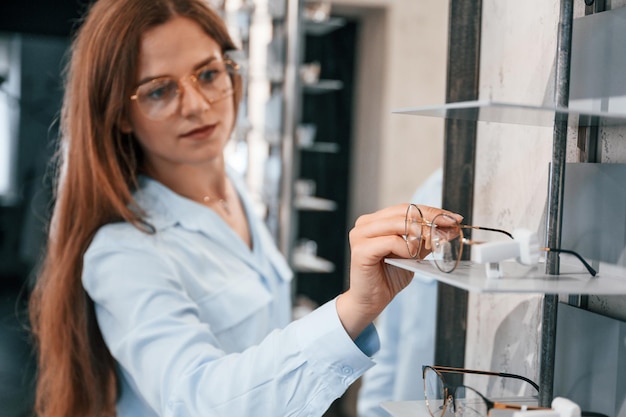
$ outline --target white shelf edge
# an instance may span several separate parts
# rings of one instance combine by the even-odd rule
[[[330,261],[320,257],[313,255],[306,254],[294,253],[292,259],[293,267],[296,272],[305,273],[330,273],[334,272],[335,268],[334,264]]]
[[[325,35],[341,27],[345,26],[346,22],[344,18],[331,16],[326,20],[318,21],[311,19],[305,19],[304,21],[305,33],[310,35],[319,36]]]
[[[395,109],[391,113],[475,121],[480,121],[540,126],[553,126],[556,119],[564,120],[566,116],[569,124],[585,126],[601,125],[626,125],[626,113],[620,113],[582,109],[578,109],[574,107],[566,108],[554,106],[540,106],[483,100],[467,101],[417,107],[411,107]]]
[[[314,83],[303,83],[302,85],[303,91],[309,93],[314,94],[318,94],[328,92],[341,90],[343,87],[343,82],[340,80],[325,79],[321,79]]]
[[[303,151],[315,152],[324,153],[339,153],[339,144],[332,142],[315,142],[310,145],[298,145],[299,149]]]
[[[541,263],[533,267],[524,266],[514,261],[500,262],[504,277],[497,279],[486,279],[485,265],[474,263],[470,261],[461,261],[456,270],[451,273],[444,273],[439,271],[433,261],[408,259],[385,258],[385,262],[413,272],[422,277],[439,281],[470,292],[487,293],[522,293],[609,295],[626,294],[626,268],[604,263],[600,264],[598,275],[593,277],[580,265],[570,259],[564,260],[567,256],[561,256],[560,275],[551,275],[545,274],[545,264]]]
[[[327,199],[311,196],[304,196],[302,197],[296,197],[294,201],[294,207],[299,210],[322,211],[335,211],[337,207],[336,202]]]
[[[430,414],[427,408],[425,400],[414,400],[412,401],[396,401],[382,402],[381,407],[393,417],[430,417]]]
[[[381,407],[392,417],[431,417],[425,400],[406,400],[404,401],[391,401],[381,402]],[[496,411],[501,411],[497,409],[493,409],[490,415],[493,416],[510,417],[512,414],[512,410],[500,410],[503,412],[493,412]],[[506,399],[498,400],[499,402],[508,403],[516,403],[521,404],[520,400],[524,401],[522,397],[511,399]],[[537,405],[536,400],[531,400],[529,405]]]

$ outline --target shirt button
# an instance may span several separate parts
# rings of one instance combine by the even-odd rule
[[[343,374],[345,375],[349,375],[353,373],[353,369],[349,366],[343,366],[342,369]]]

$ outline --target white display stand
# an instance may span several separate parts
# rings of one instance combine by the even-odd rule
[[[609,295],[626,294],[626,268],[601,262],[596,277],[592,277],[576,259],[568,256],[562,256],[560,275],[550,275],[545,273],[545,264],[541,262],[537,265],[532,267],[522,265],[514,261],[507,261],[501,262],[502,278],[487,278],[484,264],[480,264],[469,261],[461,261],[456,269],[451,273],[444,273],[438,270],[433,261],[406,259],[385,258],[385,262],[414,272],[420,276],[430,279],[434,279],[468,291],[483,293],[532,293],[555,294],[582,294]]]

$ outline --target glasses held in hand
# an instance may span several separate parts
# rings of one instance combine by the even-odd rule
[[[508,239],[513,240],[513,235],[505,230],[479,226],[465,225],[461,224],[451,215],[444,213],[439,214],[429,221],[424,218],[420,209],[416,204],[410,204],[407,209],[405,220],[405,237],[409,258],[417,258],[423,249],[430,250],[432,258],[437,268],[444,273],[450,273],[454,271],[462,258],[464,245],[472,245],[485,243],[469,239],[464,236],[464,230],[481,230],[498,233],[504,236]],[[528,258],[538,260],[538,251],[548,251],[568,253],[577,257],[593,277],[597,272],[577,253],[570,250],[554,248],[543,248],[538,246],[525,249],[537,252],[536,256],[529,254]]]

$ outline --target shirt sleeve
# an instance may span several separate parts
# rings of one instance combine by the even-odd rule
[[[262,342],[239,353],[225,353],[209,325],[201,320],[197,305],[177,278],[171,262],[145,248],[123,248],[121,243],[89,249],[84,259],[83,286],[94,302],[97,320],[105,341],[129,385],[158,415],[167,416],[321,416],[334,400],[338,397],[373,364],[369,357],[378,347],[378,337],[373,327],[368,328],[354,343],[339,322],[334,299],[307,316],[269,334]]]
[[[378,318],[377,328],[380,333],[381,349],[374,357],[376,366],[364,374],[359,392],[357,405],[359,417],[389,417],[388,413],[379,405],[383,402],[390,401],[423,400],[423,383],[421,379],[421,365],[432,364],[434,360],[434,344],[436,316],[437,284],[435,280],[423,277],[414,276],[413,281],[395,297]],[[411,203],[440,207],[442,202],[443,169],[439,166],[415,192],[411,199]]]
[[[381,348],[373,358],[377,365],[364,374],[358,396],[357,409],[359,417],[387,417],[390,415],[379,405],[383,402],[394,399],[394,391],[398,361],[399,335],[400,328],[399,323],[401,315],[400,297],[396,296],[377,319],[377,326],[380,330]]]
[[[381,349],[373,356],[376,366],[366,372],[363,376],[357,404],[359,417],[389,417],[388,413],[380,406],[381,402],[424,400],[421,366],[433,364],[435,351],[435,333],[437,301],[437,281],[423,281],[415,276],[413,281],[397,295],[381,314],[377,324],[380,335]]]

